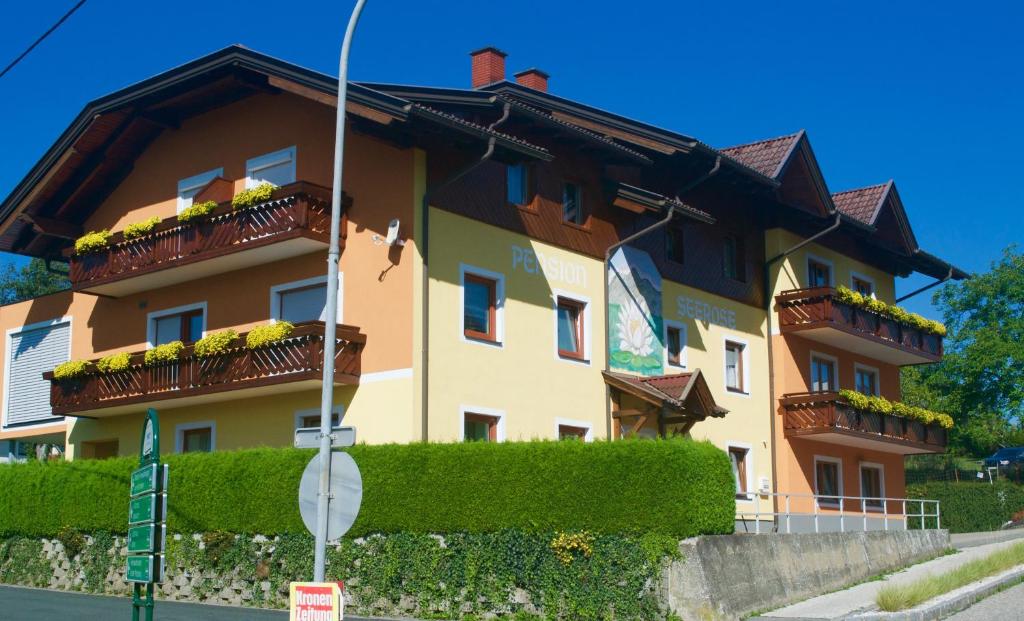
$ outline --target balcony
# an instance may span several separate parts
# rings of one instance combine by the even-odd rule
[[[297,324],[289,338],[252,351],[245,347],[246,332],[237,339],[226,353],[206,358],[195,356],[190,345],[185,348],[177,361],[150,366],[143,365],[144,352],[133,352],[129,368],[125,371],[105,374],[95,372],[73,379],[55,380],[49,371],[42,375],[51,382],[51,405],[54,415],[71,415],[98,418],[139,411],[140,406],[171,408],[318,388],[321,384],[324,335],[324,322],[312,321]],[[367,338],[354,326],[337,325],[334,384],[353,385],[359,382],[361,353]]]
[[[113,297],[119,297],[138,292],[168,286],[234,270],[302,255],[328,247],[330,223],[330,189],[299,181],[276,189],[269,201],[247,208],[233,209],[229,200],[223,202],[209,215],[200,221],[182,224],[174,217],[165,219],[150,233],[138,238],[128,240],[119,232],[113,235],[107,248],[101,251],[79,256],[68,250],[72,290]]]
[[[895,365],[909,365],[938,362],[943,356],[943,339],[939,336],[899,322],[870,311],[845,304],[837,300],[835,291],[831,286],[785,291],[776,297],[781,333],[799,333],[802,337]]]
[[[813,440],[900,454],[938,453],[945,450],[947,439],[946,429],[937,424],[924,424],[918,421],[895,416],[857,410],[848,404],[835,392],[816,392],[784,395],[780,400],[784,410],[784,433],[788,438],[801,437]]]

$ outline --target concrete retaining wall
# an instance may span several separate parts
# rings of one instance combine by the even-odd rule
[[[672,563],[664,570],[661,599],[669,609],[686,621],[704,621],[741,618],[754,612],[772,609],[847,586],[877,575],[941,554],[949,545],[948,531],[942,530],[838,533],[779,535],[736,535],[693,538],[680,542],[681,560]]]

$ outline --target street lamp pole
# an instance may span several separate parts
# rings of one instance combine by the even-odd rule
[[[314,581],[321,582],[325,580],[331,465],[331,440],[336,340],[336,320],[337,316],[339,244],[341,215],[344,144],[347,90],[347,76],[349,52],[354,32],[366,0],[357,0],[346,29],[340,55],[339,67],[331,219],[328,259],[327,289],[322,392],[321,399],[320,470],[315,539],[314,572]]]

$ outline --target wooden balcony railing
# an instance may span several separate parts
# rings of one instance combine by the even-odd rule
[[[779,400],[784,409],[784,431],[786,436],[812,436],[816,434],[835,433],[852,435],[861,440],[902,445],[913,450],[895,452],[943,452],[947,442],[947,430],[935,423],[929,424],[906,418],[854,409],[835,392],[811,392],[785,395]],[[893,451],[893,447],[883,447],[882,450]]]
[[[859,336],[873,343],[898,350],[913,357],[915,362],[929,362],[941,360],[943,353],[943,338],[937,335],[860,308],[845,304],[837,300],[835,289],[827,286],[786,291],[776,297],[781,333],[828,328]],[[876,357],[884,358],[884,354]]]
[[[330,189],[306,182],[298,182],[275,189],[269,201],[247,208],[233,209],[229,201],[223,202],[210,214],[197,221],[182,224],[173,216],[157,224],[153,231],[139,238],[125,239],[122,232],[114,233],[107,248],[95,253],[76,255],[69,248],[70,278],[73,290],[82,290],[172,267],[181,266],[300,237],[328,243],[330,224]]]
[[[177,361],[149,366],[144,365],[144,352],[133,352],[129,368],[125,371],[105,374],[94,372],[78,378],[61,380],[54,379],[50,371],[42,375],[51,382],[51,407],[55,416],[112,407],[138,404],[295,382],[322,380],[324,322],[300,322],[288,338],[255,350],[245,348],[246,333],[242,334],[224,354],[203,358],[195,355],[191,346],[186,346]],[[361,354],[366,338],[355,326],[338,325],[335,361],[335,384],[358,384]]]

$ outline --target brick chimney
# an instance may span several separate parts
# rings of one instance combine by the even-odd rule
[[[547,92],[547,85],[549,74],[537,68],[531,68],[514,74],[517,83],[526,87],[543,92]]]
[[[478,88],[505,79],[505,63],[506,53],[494,47],[486,47],[470,53],[472,60],[472,88]]]

